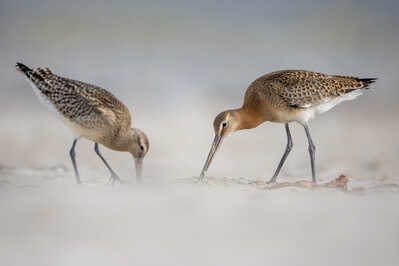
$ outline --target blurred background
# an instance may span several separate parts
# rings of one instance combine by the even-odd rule
[[[109,90],[124,102],[132,112],[133,125],[145,131],[150,138],[151,148],[146,160],[146,174],[155,178],[161,173],[175,177],[191,177],[199,174],[213,139],[213,119],[222,110],[240,106],[246,89],[253,80],[266,73],[283,69],[303,69],[335,74],[378,78],[375,88],[354,101],[346,102],[315,120],[310,126],[317,149],[317,166],[321,177],[343,173],[355,175],[397,174],[396,162],[399,156],[399,145],[395,139],[398,134],[398,102],[399,33],[398,2],[393,0],[371,1],[196,1],[115,1],[111,4],[107,1],[26,1],[16,0],[0,2],[0,56],[1,102],[0,163],[11,166],[20,165],[40,167],[62,163],[70,167],[68,151],[72,143],[71,133],[51,112],[41,105],[27,82],[14,68],[15,62],[20,61],[31,67],[49,67],[59,75],[99,85]],[[285,148],[286,138],[282,125],[267,123],[255,129],[235,134],[225,142],[210,168],[209,175],[243,176],[258,178],[270,178]],[[297,124],[294,128],[294,149],[283,172],[287,176],[309,176],[310,171],[305,133]],[[87,175],[96,171],[108,174],[94,153],[91,142],[81,141],[78,147],[79,163]],[[106,156],[127,179],[133,175],[133,163],[129,155],[106,150]]]
[[[276,265],[398,265],[399,214],[398,210],[399,166],[398,122],[399,78],[399,2],[394,0],[264,1],[106,1],[0,0],[0,247],[3,265],[263,265],[267,262]],[[282,69],[303,69],[335,74],[379,78],[374,87],[352,102],[345,102],[314,120],[310,126],[313,139],[317,147],[316,160],[318,179],[323,182],[347,174],[351,193],[293,190],[264,191],[239,184],[229,188],[222,185],[193,183],[192,177],[199,175],[214,136],[212,123],[215,116],[223,110],[241,106],[246,87],[262,74]],[[98,85],[109,90],[130,108],[134,125],[149,135],[151,146],[144,163],[144,184],[130,186],[104,186],[110,174],[95,153],[92,141],[81,140],[77,147],[77,159],[84,185],[76,186],[68,151],[72,143],[72,134],[54,114],[41,104],[24,78],[13,66],[19,61],[31,67],[49,67],[56,74]],[[255,129],[238,132],[224,141],[208,172],[208,176],[222,178],[270,179],[282,155],[286,144],[285,128],[280,124],[266,123]],[[306,137],[302,127],[294,124],[292,128],[294,147],[280,175],[280,180],[310,179],[311,173]],[[102,148],[103,154],[123,179],[134,180],[134,165],[130,155]]]

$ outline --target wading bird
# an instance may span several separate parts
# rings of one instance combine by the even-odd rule
[[[362,89],[368,89],[370,84],[376,81],[376,78],[361,78],[346,76],[330,75],[302,70],[283,70],[267,74],[257,79],[250,85],[245,94],[244,102],[241,108],[224,111],[217,115],[213,122],[215,137],[208,156],[199,179],[203,179],[212,161],[224,138],[236,131],[246,129],[254,128],[267,121],[285,124],[285,129],[287,136],[287,143],[285,151],[280,161],[274,174],[268,183],[272,183],[276,181],[278,175],[286,159],[293,146],[292,138],[289,127],[289,123],[295,121],[300,123],[304,128],[308,140],[312,174],[312,181],[316,183],[315,160],[315,147],[310,134],[308,124],[316,115],[327,111],[343,101],[351,100],[362,94]]]
[[[127,152],[131,153],[135,161],[136,174],[136,178],[141,179],[143,159],[149,149],[149,141],[144,132],[136,128],[131,128],[131,117],[128,108],[113,95],[104,89],[90,84],[58,76],[54,74],[47,68],[42,68],[32,69],[21,63],[16,63],[16,69],[23,73],[31,84],[33,89],[41,101],[57,112],[65,123],[71,128],[76,135],[70,150],[70,154],[77,182],[81,183],[80,177],[76,162],[75,153],[75,147],[78,139],[82,137],[91,140],[95,142],[94,149],[97,154],[111,173],[110,182],[121,181],[118,176],[99,151],[99,143],[113,150]]]

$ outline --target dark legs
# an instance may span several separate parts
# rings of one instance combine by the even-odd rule
[[[113,170],[101,154],[99,150],[99,148],[98,143],[95,143],[95,151],[97,154],[101,159],[104,163],[110,172],[111,174],[110,180],[113,184],[116,181],[122,182],[118,176]]]
[[[70,155],[72,162],[75,174],[77,181],[78,184],[81,184],[80,178],[76,163],[75,154],[75,147],[77,142],[79,138],[75,138],[77,139],[74,139],[72,146],[69,153],[70,153]]]
[[[314,144],[310,135],[309,129],[307,125],[305,124],[303,125],[306,133],[309,145],[308,149],[310,154],[311,163],[312,173],[312,180],[315,184],[316,182],[315,165],[315,152],[316,148]]]
[[[287,137],[287,143],[285,151],[274,174],[273,177],[266,183],[273,183],[275,182],[282,167],[288,155],[292,149],[293,145],[291,134],[289,128],[289,124],[287,123],[286,122],[285,126]]]
[[[281,169],[293,146],[292,138],[290,132],[288,123],[286,123],[285,126],[286,131],[287,135],[287,144],[286,149],[275,172],[273,176],[267,183],[274,183],[276,180]],[[309,130],[308,126],[306,124],[302,124],[305,130],[309,145],[308,148],[310,156],[311,162],[312,176],[312,180],[315,184],[316,183],[315,162],[315,152],[316,148],[312,140]]]

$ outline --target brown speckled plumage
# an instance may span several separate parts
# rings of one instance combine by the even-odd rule
[[[54,74],[47,68],[42,68],[32,69],[18,62],[16,68],[26,76],[38,92],[39,97],[55,109],[78,136],[86,138],[112,149],[120,151],[127,151],[133,154],[134,158],[142,158],[147,153],[149,146],[148,137],[140,130],[135,128],[131,128],[131,117],[128,108],[112,94],[103,88],[83,82],[59,76]]]
[[[314,72],[302,70],[284,70],[267,74],[255,80],[250,86],[247,91],[244,105],[252,104],[253,94],[264,94],[263,100],[269,98],[272,105],[278,107],[286,106],[291,107],[308,108],[325,102],[344,95],[355,90],[368,87],[375,79],[362,79],[355,77],[346,76],[330,75]]]
[[[213,123],[215,134],[215,138],[207,159],[200,176],[203,178],[213,158],[223,139],[235,131],[254,128],[266,121],[284,123],[288,140],[286,150],[277,168],[275,173],[269,182],[275,182],[281,168],[293,145],[289,128],[289,123],[295,121],[303,125],[308,139],[312,170],[312,181],[316,181],[314,161],[315,146],[311,138],[308,126],[308,122],[318,114],[328,111],[342,101],[351,100],[355,98],[361,94],[360,89],[367,89],[371,83],[375,82],[376,78],[360,78],[348,76],[330,75],[314,72],[302,70],[283,70],[264,75],[252,82],[245,93],[244,102],[241,108],[224,111],[217,115]]]
[[[109,128],[113,130],[115,134],[123,133],[129,129],[131,124],[131,118],[128,108],[109,92],[102,88],[86,83],[58,76],[54,74],[49,70],[38,68],[39,69],[25,72],[27,76],[46,98],[56,109],[62,116],[71,122],[90,130],[100,130],[105,128]]]

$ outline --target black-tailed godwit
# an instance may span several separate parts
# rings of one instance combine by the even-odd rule
[[[284,70],[267,74],[257,79],[250,85],[245,94],[244,102],[241,108],[224,111],[217,115],[213,123],[215,136],[211,149],[201,173],[200,178],[202,179],[209,167],[216,152],[222,143],[223,139],[235,131],[254,128],[266,121],[284,123],[288,141],[283,155],[272,178],[268,182],[270,183],[275,182],[280,171],[287,157],[293,146],[292,139],[288,123],[296,121],[304,127],[308,141],[308,147],[311,161],[312,177],[312,181],[316,183],[315,158],[315,147],[310,134],[308,124],[316,115],[327,111],[343,101],[351,100],[362,94],[362,89],[368,89],[370,84],[375,82],[376,78],[360,78],[347,76],[331,75],[301,70]]]

